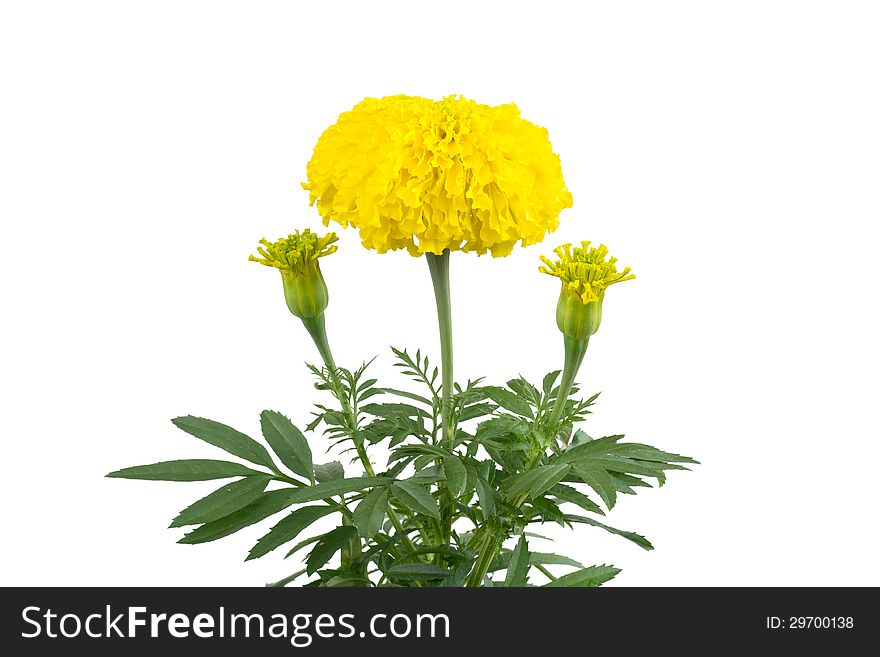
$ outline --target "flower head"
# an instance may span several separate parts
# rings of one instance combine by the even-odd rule
[[[570,244],[564,244],[553,251],[559,258],[555,262],[541,255],[543,265],[539,267],[539,271],[559,278],[562,282],[562,288],[557,306],[557,323],[561,331],[566,335],[577,340],[583,340],[596,332],[601,321],[602,303],[606,290],[610,285],[635,278],[628,266],[621,272],[617,272],[616,257],[608,257],[608,250],[606,246],[592,247],[590,241],[583,241],[579,247],[574,247]]]
[[[279,269],[281,273],[286,302],[291,313],[302,319],[310,319],[320,316],[327,307],[329,300],[327,287],[320,270],[318,259],[335,252],[338,246],[332,244],[339,239],[334,233],[329,233],[323,237],[319,237],[307,228],[273,242],[262,239],[258,248],[259,256],[250,255],[248,260]]]
[[[553,152],[546,130],[522,118],[516,105],[487,106],[454,95],[440,101],[401,95],[366,99],[347,112],[321,135],[307,168],[307,182],[302,184],[327,225],[331,220],[358,228],[364,246],[379,252],[407,248],[412,255],[458,250],[507,256],[518,241],[524,246],[538,242],[558,226],[558,214],[573,203],[564,182],[559,157]]]

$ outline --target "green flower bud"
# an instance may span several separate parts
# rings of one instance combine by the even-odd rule
[[[320,238],[307,229],[302,232],[298,231],[273,243],[263,239],[258,247],[259,257],[251,255],[248,259],[280,270],[282,279],[285,299],[291,313],[302,320],[309,320],[321,317],[329,302],[328,290],[320,270],[318,259],[335,252],[337,248],[334,244],[338,239],[334,232]]]
[[[581,341],[589,338],[598,330],[602,315],[602,305],[606,289],[613,284],[635,278],[628,267],[621,272],[616,271],[616,257],[607,258],[608,250],[605,246],[591,247],[589,241],[583,241],[580,247],[572,247],[571,243],[563,245],[553,250],[559,259],[554,262],[543,256],[541,258],[545,265],[540,267],[540,271],[559,278],[562,282],[562,288],[556,310],[557,325],[564,335],[576,341]]]
[[[580,297],[563,289],[558,300],[556,311],[557,326],[564,335],[578,341],[586,339],[593,335],[598,329],[601,321],[602,309],[602,300],[591,301],[585,304]]]
[[[291,313],[301,319],[312,319],[322,314],[329,304],[328,289],[321,273],[317,262],[307,273],[296,273],[286,269],[281,271],[285,300]]]

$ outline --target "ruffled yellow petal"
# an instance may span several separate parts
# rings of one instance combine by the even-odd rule
[[[378,252],[406,248],[413,256],[425,253],[441,254],[445,249],[508,255],[517,242],[524,246],[538,242],[558,226],[558,214],[573,203],[564,182],[559,158],[552,150],[546,130],[523,119],[515,105],[487,106],[454,95],[439,101],[410,96],[392,96],[379,99],[367,98],[342,116],[320,137],[307,168],[307,182],[302,184],[325,222],[358,227],[363,245]]]

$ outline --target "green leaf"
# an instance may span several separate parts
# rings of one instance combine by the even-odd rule
[[[182,430],[208,443],[250,462],[268,467],[274,471],[276,467],[270,455],[264,447],[248,436],[226,425],[207,419],[190,416],[185,416],[172,419],[173,424]]]
[[[664,478],[663,470],[659,468],[657,463],[644,461],[642,462],[620,457],[612,456],[605,456],[601,457],[597,457],[581,462],[597,466],[607,471],[646,476],[655,477],[662,481]]]
[[[312,574],[327,563],[333,556],[338,551],[343,547],[356,535],[357,531],[354,526],[346,525],[332,530],[326,534],[317,542],[307,558],[306,565],[307,574]]]
[[[678,463],[699,464],[699,462],[689,457],[663,451],[657,449],[648,445],[637,443],[623,443],[625,444],[616,445],[609,450],[610,453],[637,459],[665,463]]]
[[[276,411],[264,410],[261,414],[261,427],[263,435],[282,463],[292,471],[314,483],[314,476],[312,454],[307,441],[298,428],[294,426],[288,418]]]
[[[466,473],[465,493],[469,493],[475,489],[477,477],[477,471],[469,460],[465,460],[464,462]]]
[[[376,416],[386,418],[392,418],[400,416],[411,417],[419,417],[426,416],[426,412],[419,408],[409,404],[397,402],[380,404],[369,404],[365,405],[360,409],[364,412]]]
[[[577,515],[566,515],[565,519],[571,522],[586,524],[603,529],[611,533],[627,539],[646,550],[654,550],[653,545],[643,536],[633,532],[625,531],[614,528],[597,521],[591,518]]]
[[[484,520],[486,520],[494,513],[495,507],[495,489],[481,477],[478,477],[476,481],[476,489],[480,504]]]
[[[461,423],[490,414],[496,407],[497,405],[483,402],[481,403],[477,403],[464,407],[459,415],[458,420]]]
[[[407,507],[417,512],[423,513],[432,517],[439,519],[440,515],[439,509],[436,501],[430,493],[421,485],[405,481],[397,481],[392,485],[391,489],[395,498]]]
[[[609,473],[617,491],[626,494],[637,494],[633,487],[652,487],[650,484],[637,477],[632,476],[620,473]]]
[[[358,505],[353,514],[353,523],[362,537],[370,539],[381,530],[386,513],[388,498],[388,488],[377,488],[368,494]]]
[[[559,501],[572,503],[585,510],[604,515],[604,511],[594,502],[590,498],[574,488],[562,484],[558,484],[549,490],[549,493],[558,499]]]
[[[292,496],[298,489],[284,488],[276,490],[265,492],[252,503],[233,513],[200,526],[180,539],[178,543],[189,544],[195,544],[213,541],[229,535],[279,512],[294,503]]]
[[[519,378],[508,380],[506,386],[518,396],[532,405],[538,404],[541,396],[538,390],[530,383],[520,376]]]
[[[621,570],[604,564],[603,566],[594,566],[582,569],[562,576],[544,585],[546,587],[597,587],[615,577]]]
[[[316,480],[319,482],[331,481],[344,478],[344,470],[342,464],[338,461],[334,461],[324,464],[315,464],[313,468]]]
[[[546,497],[541,496],[531,500],[532,509],[539,514],[543,521],[553,521],[565,526],[564,514],[560,509],[556,501]]]
[[[382,390],[386,393],[402,397],[421,402],[431,408],[433,407],[432,401],[423,396],[410,392],[392,388],[383,388]]]
[[[383,477],[356,477],[329,481],[310,486],[304,486],[295,490],[293,494],[293,503],[299,503],[309,502],[355,491],[359,491],[389,483],[391,479]]]
[[[221,518],[248,505],[261,495],[271,479],[269,475],[253,475],[223,486],[217,490],[181,511],[171,524],[172,528],[188,525],[201,524]]]
[[[372,582],[365,576],[354,573],[347,572],[333,576],[323,584],[324,587],[333,588],[363,588],[372,586]]]
[[[412,563],[406,563],[392,565],[387,571],[388,576],[395,579],[411,581],[416,580],[432,580],[449,578],[455,574],[453,571],[432,564]]]
[[[508,390],[500,387],[490,386],[482,388],[482,391],[494,402],[500,406],[514,413],[525,417],[532,418],[533,414],[531,407],[528,403]]]
[[[571,472],[594,490],[602,499],[609,510],[615,505],[617,492],[614,483],[608,473],[604,470],[598,467],[582,464],[572,465]]]
[[[588,441],[570,448],[563,452],[556,458],[556,462],[567,463],[572,463],[586,459],[601,456],[607,454],[609,449],[625,436],[621,435],[614,435]]]
[[[507,478],[502,485],[502,491],[507,499],[511,499],[528,492],[529,497],[536,498],[562,480],[568,473],[571,467],[567,464],[553,464],[539,467]]]
[[[258,540],[247,556],[246,560],[258,558],[294,539],[305,529],[322,517],[338,511],[338,507],[326,506],[306,506],[294,511],[279,522],[265,535]]]
[[[579,562],[566,556],[549,553],[532,552],[530,555],[529,561],[531,565],[567,565],[579,568],[583,568],[583,565]]]
[[[461,460],[456,455],[446,455],[443,459],[443,469],[446,479],[446,485],[450,492],[454,497],[458,497],[464,493],[467,480],[467,472]]]
[[[521,535],[508,564],[507,569],[504,586],[509,587],[523,587],[526,585],[530,562],[530,556],[525,536]]]
[[[109,473],[106,477],[145,480],[180,481],[200,481],[265,474],[240,464],[226,461],[202,459],[192,459],[161,462],[153,464],[129,467]]]
[[[544,378],[542,383],[542,387],[545,397],[549,396],[553,389],[554,384],[560,374],[560,370],[556,370],[548,373]]]

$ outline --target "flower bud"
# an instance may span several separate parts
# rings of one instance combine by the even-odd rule
[[[289,270],[282,270],[281,273],[285,298],[288,307],[291,313],[301,319],[312,319],[322,314],[329,304],[328,289],[319,268],[316,262],[315,266],[305,273],[296,273]]]
[[[301,232],[297,231],[286,238],[282,238],[273,243],[264,239],[260,241],[259,257],[251,255],[248,259],[280,270],[286,303],[291,313],[300,319],[307,320],[316,318],[322,315],[328,304],[329,299],[327,287],[320,270],[318,259],[335,252],[337,248],[333,243],[337,241],[337,236],[332,232],[321,238],[307,229]]]
[[[556,310],[557,325],[564,335],[576,341],[586,340],[598,330],[602,315],[602,304],[606,289],[612,284],[635,278],[628,267],[621,272],[617,272],[616,263],[617,259],[613,257],[607,258],[608,251],[606,246],[591,247],[589,241],[583,241],[580,247],[572,248],[572,244],[564,244],[553,251],[560,258],[554,262],[543,256],[541,258],[545,265],[540,267],[540,271],[559,278],[562,282],[562,288]]]
[[[602,307],[602,299],[584,304],[580,297],[563,289],[558,300],[556,311],[557,326],[563,334],[575,340],[583,340],[593,335],[598,329],[601,321]]]

